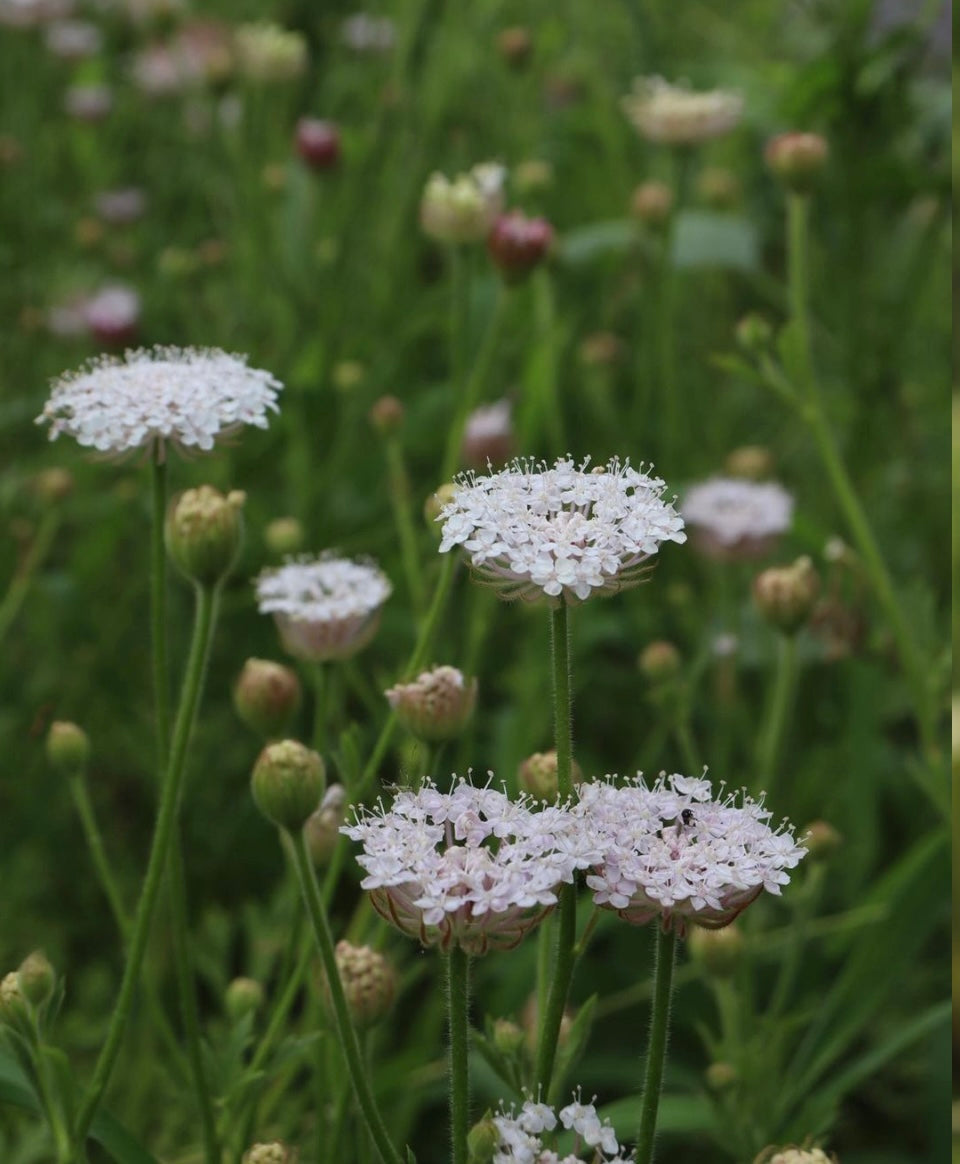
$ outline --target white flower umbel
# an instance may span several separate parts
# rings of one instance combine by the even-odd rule
[[[578,467],[571,458],[562,458],[553,465],[517,460],[499,472],[483,476],[468,472],[457,479],[455,496],[438,514],[443,527],[440,553],[462,545],[480,579],[496,587],[503,598],[546,598],[570,604],[597,594],[610,594],[640,583],[647,562],[664,541],[685,542],[684,521],[663,497],[665,482],[617,460],[591,470],[587,460]]]
[[[534,810],[526,797],[514,801],[492,787],[477,788],[461,780],[447,794],[428,783],[417,792],[401,789],[390,808],[358,813],[357,822],[339,830],[364,846],[357,862],[367,871],[361,887],[370,892],[372,905],[388,922],[426,946],[438,946],[445,951],[456,945],[472,955],[514,947],[556,904],[559,885],[572,882],[576,870],[591,867],[599,853],[575,815],[562,806]]]
[[[684,84],[672,84],[659,77],[635,78],[632,92],[621,100],[623,110],[640,135],[649,140],[672,145],[694,145],[727,133],[739,123],[743,108],[743,99],[738,93],[722,90],[695,92]]]
[[[659,916],[665,927],[673,923],[682,931],[686,921],[710,929],[728,925],[764,890],[777,895],[790,878],[786,871],[795,867],[808,851],[797,841],[787,821],[774,830],[768,824],[772,814],[744,793],[723,795],[715,801],[709,780],[676,775],[662,776],[649,789],[639,776],[620,787],[613,783],[614,778],[579,785],[580,805],[594,844],[603,852],[602,860],[585,878],[597,905],[614,911],[631,924],[643,924]]]
[[[557,1112],[547,1104],[526,1100],[519,1110],[502,1108],[492,1119],[499,1138],[494,1152],[493,1164],[582,1164],[581,1149],[592,1149],[587,1159],[593,1164],[627,1164],[610,1122],[601,1120],[593,1104],[583,1104],[578,1091],[574,1101]],[[574,1153],[562,1156],[544,1143],[560,1122],[565,1129],[574,1131],[577,1139]]]
[[[771,549],[779,536],[791,527],[794,504],[792,496],[780,485],[774,482],[759,483],[737,478],[714,477],[690,487],[684,495],[680,507],[684,519],[694,535],[694,544],[706,554],[719,558],[748,558],[760,556]]]
[[[268,372],[248,367],[245,357],[211,349],[159,347],[126,352],[122,358],[101,357],[54,381],[49,399],[37,423],[49,425],[51,440],[67,433],[82,445],[104,453],[123,454],[141,448],[153,449],[162,460],[168,443],[178,448],[210,451],[217,440],[246,425],[267,428],[268,412],[277,410],[277,396],[283,385]]]
[[[294,656],[313,663],[351,658],[372,640],[379,625],[381,607],[393,591],[390,581],[373,562],[346,559],[327,554],[314,559],[290,559],[281,567],[264,571],[255,582],[259,611],[274,615],[284,647]]]

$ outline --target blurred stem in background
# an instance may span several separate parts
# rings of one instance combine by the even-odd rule
[[[425,597],[421,565],[417,542],[417,534],[412,511],[412,490],[403,451],[399,428],[390,427],[383,432],[387,466],[388,490],[408,589],[414,613],[418,619],[423,615]]]
[[[677,369],[678,295],[678,276],[675,255],[678,219],[686,204],[693,165],[693,151],[691,147],[677,146],[671,149],[672,179],[674,201],[662,240],[659,276],[658,362],[662,423],[662,435],[658,455],[660,459],[658,469],[667,475],[678,472],[677,458],[680,445],[680,420],[685,411]]]
[[[778,761],[789,728],[797,681],[796,634],[778,633],[777,638],[777,655],[774,682],[770,692],[765,720],[760,736],[758,752],[758,788],[771,795],[778,776]]]
[[[11,579],[6,592],[0,604],[0,644],[16,618],[26,597],[36,572],[48,555],[60,525],[60,513],[58,507],[53,506],[45,513],[21,564]]]

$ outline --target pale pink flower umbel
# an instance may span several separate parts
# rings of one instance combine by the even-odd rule
[[[590,470],[588,460],[577,466],[571,458],[561,458],[551,467],[539,462],[517,460],[499,472],[483,476],[468,472],[456,479],[456,493],[436,519],[443,523],[440,553],[462,545],[479,579],[494,586],[503,598],[547,599],[570,604],[597,594],[609,594],[638,585],[646,571],[645,565],[664,541],[685,542],[684,521],[664,497],[665,482],[618,460]]]
[[[758,557],[770,551],[780,536],[790,528],[794,509],[794,498],[777,482],[756,482],[738,478],[714,477],[691,486],[682,497],[681,511],[693,538],[693,546],[708,556],[723,560],[738,560]]]
[[[572,882],[576,871],[593,865],[599,853],[575,815],[562,806],[533,809],[528,798],[513,800],[492,787],[479,788],[459,780],[447,794],[428,783],[417,792],[400,790],[389,810],[381,804],[375,812],[362,812],[355,823],[340,830],[364,847],[357,860],[366,872],[362,887],[369,892],[374,907],[388,922],[426,946],[459,947],[473,955],[513,947],[554,908],[560,884]]]
[[[789,880],[788,872],[807,854],[786,822],[774,830],[768,823],[772,814],[746,794],[730,794],[714,800],[710,781],[676,774],[662,777],[650,788],[638,777],[620,787],[608,780],[579,785],[580,806],[602,859],[586,878],[597,905],[615,912],[631,924],[643,924],[659,916],[665,926],[675,924],[682,930],[686,921],[710,929],[728,925],[764,890],[777,895]]]
[[[277,396],[283,385],[268,372],[248,367],[245,356],[233,355],[214,349],[157,347],[128,351],[121,357],[100,357],[54,381],[49,400],[36,423],[48,425],[51,440],[65,434],[102,453],[123,454],[141,448],[155,449],[162,458],[168,443],[178,448],[209,451],[219,439],[247,425],[266,429],[269,411],[277,411]]]
[[[584,1104],[578,1092],[572,1102],[558,1112],[545,1103],[526,1100],[519,1110],[502,1108],[492,1119],[498,1138],[492,1164],[583,1164],[579,1149],[592,1149],[586,1159],[593,1164],[628,1164],[610,1122],[600,1118],[593,1104]],[[544,1142],[557,1127],[558,1122],[566,1129],[576,1134],[575,1153],[561,1156]]]
[[[259,612],[274,614],[284,647],[294,656],[312,662],[325,662],[352,657],[372,640],[378,628],[382,606],[392,592],[391,582],[373,562],[340,558],[331,553],[315,559],[290,559],[281,567],[264,571],[256,581]]]

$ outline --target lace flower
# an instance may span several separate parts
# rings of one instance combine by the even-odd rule
[[[687,920],[708,929],[729,925],[764,889],[779,896],[781,886],[789,882],[788,872],[807,854],[785,821],[775,830],[768,825],[772,813],[745,794],[731,794],[713,801],[710,781],[678,775],[663,776],[649,789],[639,777],[619,788],[609,780],[579,785],[580,804],[602,858],[586,879],[597,905],[614,911],[631,924],[643,924],[660,915],[664,925],[675,922],[681,930]]]
[[[627,1164],[610,1122],[601,1120],[593,1104],[582,1104],[579,1091],[572,1102],[557,1113],[547,1104],[526,1100],[517,1113],[513,1107],[506,1109],[502,1107],[492,1120],[498,1139],[494,1152],[493,1164],[581,1164],[580,1149],[584,1147],[594,1149],[588,1159],[594,1164]],[[559,1123],[566,1129],[574,1131],[577,1137],[574,1152],[563,1157],[543,1143],[543,1133],[552,1133]]]
[[[158,347],[125,352],[122,358],[100,357],[54,381],[49,399],[37,423],[50,425],[50,439],[67,433],[82,445],[105,453],[124,454],[139,448],[156,448],[162,458],[167,442],[177,447],[210,451],[217,440],[247,424],[266,429],[268,411],[277,411],[276,397],[283,386],[268,372],[248,367],[244,356],[232,355],[213,349]]]
[[[674,145],[693,145],[727,133],[740,122],[744,101],[739,94],[721,89],[697,93],[684,84],[672,85],[661,77],[635,78],[632,92],[621,100],[623,110],[640,135],[649,140]]]
[[[553,465],[517,460],[499,472],[481,476],[469,472],[458,477],[453,498],[438,514],[443,530],[440,553],[462,545],[480,579],[496,587],[503,598],[535,599],[543,596],[568,603],[585,600],[593,593],[608,594],[637,585],[645,572],[644,565],[664,541],[684,542],[683,521],[670,503],[663,501],[664,482],[617,460],[588,471],[588,460],[578,467],[566,457]]]
[[[373,562],[349,560],[327,554],[314,559],[290,559],[281,567],[264,571],[255,582],[259,612],[273,614],[285,649],[294,656],[312,662],[324,662],[352,657],[372,640],[379,625],[381,607],[393,591],[391,583]]]
[[[694,545],[708,556],[723,560],[755,558],[764,555],[772,549],[778,537],[790,528],[794,505],[793,497],[780,485],[774,482],[761,483],[735,478],[714,477],[691,487],[682,498],[681,511],[693,534]]]
[[[400,790],[389,810],[381,804],[376,812],[358,813],[358,821],[339,830],[364,847],[357,860],[366,872],[362,887],[369,891],[374,908],[389,922],[426,946],[438,945],[445,950],[456,944],[472,955],[514,947],[556,904],[559,885],[572,882],[576,870],[591,866],[599,854],[577,817],[562,806],[532,810],[526,797],[515,801],[492,787],[476,788],[460,779],[447,794],[428,783],[418,791]]]

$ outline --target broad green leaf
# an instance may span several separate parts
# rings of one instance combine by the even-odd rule
[[[752,271],[758,266],[759,249],[756,231],[752,224],[743,218],[704,211],[684,211],[677,216],[671,259],[677,268],[716,267]]]

